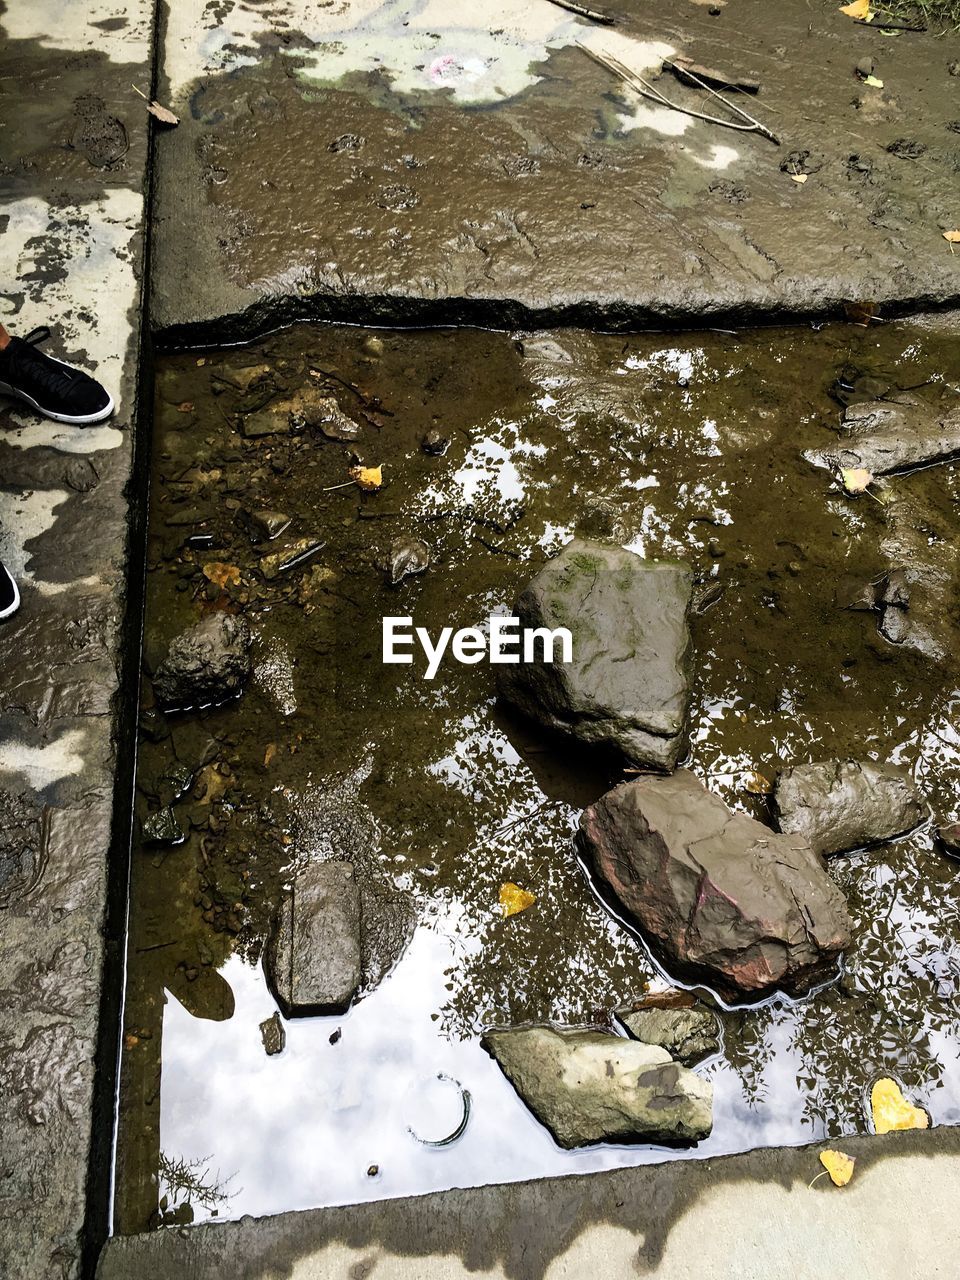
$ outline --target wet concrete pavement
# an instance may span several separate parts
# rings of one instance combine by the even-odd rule
[[[126,1280],[133,1275],[168,1280],[260,1280],[267,1276],[285,1280],[468,1280],[577,1280],[593,1273],[624,1280],[655,1275],[660,1280],[765,1280],[780,1273],[804,1280],[836,1275],[858,1280],[907,1275],[951,1276],[960,1236],[953,1211],[960,1185],[960,1139],[955,1129],[932,1134],[900,1133],[843,1141],[844,1150],[858,1160],[853,1182],[841,1190],[823,1178],[811,1189],[810,1182],[822,1171],[815,1148],[770,1150],[689,1165],[668,1164],[596,1175],[449,1192],[442,1195],[286,1215],[110,1240],[102,1258],[96,1280]]]
[[[889,310],[957,299],[960,262],[941,235],[955,224],[957,79],[948,71],[960,41],[934,33],[891,35],[856,24],[831,2],[778,4],[774,23],[765,0],[740,0],[719,7],[679,0],[652,9],[638,0],[617,5],[617,27],[598,27],[545,2],[500,1],[467,11],[440,2],[240,5],[228,0],[215,13],[197,4],[175,5],[167,25],[163,64],[165,93],[185,119],[159,146],[153,324],[172,338],[227,318],[237,334],[293,317],[512,325],[574,321],[608,328],[837,312],[849,300],[877,302]],[[577,45],[616,54],[670,99],[695,110],[724,112],[715,100],[656,71],[663,56],[688,55],[696,62],[760,80],[760,93],[739,99],[783,141],[714,126],[643,100]],[[866,85],[854,70],[870,59],[882,88]]]
[[[54,330],[48,351],[86,367],[105,383],[118,405],[110,422],[89,430],[54,424],[4,402],[0,409],[0,557],[20,581],[23,609],[0,630],[0,1121],[0,1271],[9,1276],[78,1276],[89,1191],[103,1234],[110,1155],[110,1113],[95,1112],[95,1062],[99,1047],[109,1062],[113,1041],[100,1042],[101,973],[107,949],[117,961],[116,938],[105,937],[109,850],[114,834],[117,706],[127,589],[128,491],[137,418],[147,130],[143,105],[129,86],[149,87],[153,6],[141,0],[121,7],[109,3],[0,5],[0,87],[5,105],[0,180],[0,320],[20,337],[40,323]],[[110,870],[121,896],[124,888],[122,856]],[[87,1185],[92,1140],[98,1177]]]

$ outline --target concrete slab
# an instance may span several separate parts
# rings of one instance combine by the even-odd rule
[[[237,336],[297,316],[395,322],[477,322],[507,327],[568,321],[616,327],[834,313],[848,300],[872,301],[891,311],[956,301],[960,263],[941,234],[955,225],[956,81],[947,68],[960,52],[956,34],[888,34],[856,24],[833,4],[785,0],[772,22],[765,0],[734,0],[718,7],[680,0],[655,6],[623,0],[615,28],[592,25],[543,0],[499,0],[480,9],[427,0],[279,0],[253,5],[186,0],[170,9],[164,49],[165,93],[184,121],[160,140],[153,324],[168,337]],[[722,128],[648,102],[587,56],[580,44],[614,53],[649,80],[672,53],[760,80],[760,94],[742,99],[784,142]],[[666,73],[654,83],[669,99],[708,114],[725,108]],[[865,85],[854,70],[872,57],[882,88]]]
[[[0,404],[0,556],[20,579],[23,608],[0,632],[0,831],[16,833],[15,858],[0,857],[0,989],[0,1270],[10,1278],[80,1275],[88,1192],[93,1191],[92,1239],[106,1230],[111,1117],[94,1111],[104,957],[117,940],[105,935],[108,895],[107,856],[113,833],[117,692],[122,674],[128,531],[126,488],[131,475],[139,374],[145,183],[149,121],[130,83],[150,88],[153,5],[146,0],[71,5],[11,0],[0,8],[0,93],[17,108],[4,113],[0,175],[0,321],[20,336],[41,323],[53,330],[49,351],[92,370],[114,394],[118,412],[107,425],[89,430],[60,426]],[[96,1177],[87,1184],[92,1142],[97,1142]]]
[[[822,1170],[817,1155],[825,1146],[760,1152],[719,1160],[650,1166],[597,1175],[451,1192],[441,1195],[278,1216],[110,1240],[101,1259],[96,1280],[126,1280],[132,1276],[177,1280],[328,1280],[335,1276],[382,1280],[577,1280],[593,1273],[617,1280],[656,1275],[657,1280],[760,1280],[785,1273],[795,1280],[842,1276],[849,1280],[883,1280],[904,1275],[952,1276],[960,1235],[953,1207],[960,1188],[960,1134],[944,1131],[836,1140],[857,1162],[852,1183],[840,1190],[824,1178],[809,1185]]]

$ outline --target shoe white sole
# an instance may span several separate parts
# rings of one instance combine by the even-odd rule
[[[101,410],[89,415],[65,415],[46,409],[26,393],[0,380],[0,394],[12,396],[28,404],[45,418],[61,423],[75,425],[92,425],[103,421],[114,412],[115,405],[111,396],[107,392],[107,403]],[[49,355],[48,358],[75,372],[74,367]]]
[[[21,602],[19,591],[15,581],[11,579],[13,590],[13,602],[5,609],[0,611],[0,621],[7,619],[11,616],[19,609]]]

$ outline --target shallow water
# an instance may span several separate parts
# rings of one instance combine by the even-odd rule
[[[800,452],[828,441],[840,411],[827,392],[845,364],[937,403],[957,396],[956,322],[921,324],[626,337],[295,328],[246,349],[165,356],[158,371],[145,660],[151,666],[174,634],[210,608],[242,611],[256,633],[256,675],[238,704],[170,719],[168,736],[140,742],[138,810],[141,821],[179,786],[166,779],[178,764],[195,781],[173,807],[188,838],[175,849],[135,848],[118,1165],[116,1229],[336,1203],[806,1141],[868,1128],[863,1094],[877,1073],[894,1074],[938,1124],[960,1121],[958,868],[934,848],[930,830],[829,864],[849,900],[855,939],[839,982],[805,1000],[723,1011],[724,1053],[699,1069],[715,1084],[715,1132],[691,1152],[645,1146],[560,1151],[478,1044],[482,1028],[536,1019],[609,1025],[614,1010],[669,981],[594,892],[571,850],[579,810],[623,776],[616,765],[550,739],[496,705],[491,668],[443,663],[436,679],[380,662],[380,618],[405,613],[430,630],[478,624],[509,607],[534,570],[575,532],[611,538],[646,555],[684,555],[696,568],[703,610],[693,621],[697,675],[687,764],[729,803],[763,818],[766,800],[748,793],[749,778],[804,759],[873,755],[912,766],[938,819],[958,817],[956,592],[957,478],[952,464],[893,479],[861,498],[844,497]],[[275,1011],[259,962],[271,914],[298,863],[330,855],[351,856],[377,910],[381,978],[345,1017],[286,1020],[286,1051],[267,1057],[257,1025]],[[884,574],[894,537],[942,580],[926,606],[934,632],[927,656],[882,640],[873,615],[843,608],[855,588]],[[244,439],[236,414],[311,384],[325,385],[362,430],[353,447],[307,433]],[[435,555],[430,570],[393,588],[381,566],[397,534],[420,536]],[[257,561],[298,537],[324,543],[308,562],[268,580]],[[292,525],[269,548],[252,544],[243,513],[264,507],[288,513]],[[537,894],[535,906],[507,920],[497,910],[499,884],[510,879]],[[383,489],[366,495],[348,480],[352,448],[384,474]],[[437,428],[451,441],[442,458],[421,451],[422,434]],[[450,1145],[426,1145],[458,1127],[463,1089],[471,1096],[466,1128]],[[208,582],[215,561],[240,570],[222,590]],[[242,391],[245,367],[267,365],[267,381]],[[183,548],[196,533],[213,536],[209,550]]]

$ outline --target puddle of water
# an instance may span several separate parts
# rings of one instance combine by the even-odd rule
[[[694,621],[697,676],[688,764],[731,804],[763,816],[743,779],[802,759],[871,754],[912,766],[938,816],[957,817],[956,645],[938,662],[881,640],[873,616],[841,608],[847,584],[875,580],[888,565],[881,548],[894,525],[920,531],[914,553],[944,577],[932,625],[956,616],[957,477],[951,465],[892,480],[879,500],[843,498],[800,454],[827,439],[839,411],[826,392],[845,363],[937,399],[958,382],[955,324],[623,338],[574,333],[526,338],[469,331],[367,334],[364,330],[296,328],[244,350],[173,355],[159,368],[145,658],[154,663],[171,637],[209,608],[242,611],[255,631],[257,675],[238,704],[169,721],[169,735],[141,742],[139,817],[170,801],[187,838],[178,848],[135,850],[116,1214],[118,1230],[383,1197],[804,1141],[867,1128],[862,1095],[876,1073],[895,1074],[939,1124],[960,1121],[958,873],[932,846],[930,832],[830,863],[850,903],[855,939],[842,980],[808,1000],[722,1011],[724,1054],[699,1069],[715,1084],[715,1132],[693,1152],[642,1146],[560,1151],[478,1045],[482,1028],[537,1019],[608,1025],[615,1008],[665,981],[635,937],[601,905],[578,866],[569,841],[580,810],[621,776],[614,766],[551,740],[497,707],[490,667],[443,664],[435,682],[380,662],[380,618],[405,613],[432,632],[504,613],[540,563],[575,532],[607,535],[648,555],[683,554],[720,598]],[[329,855],[353,858],[376,926],[372,978],[347,1017],[286,1020],[286,1049],[267,1057],[258,1025],[276,1011],[259,966],[271,915],[297,865]],[[384,489],[366,496],[347,481],[351,449],[313,432],[244,439],[235,415],[320,382],[360,424],[363,463],[384,466]],[[429,571],[392,588],[381,565],[396,534],[422,537],[435,556]],[[272,579],[258,571],[259,557],[298,537],[324,543],[310,562]],[[284,512],[292,523],[270,548],[251,543],[246,515],[261,508]],[[431,1147],[412,1134],[432,1114],[448,1134],[459,1125],[460,1090],[470,1093],[469,1120],[454,1142]],[[536,893],[536,905],[507,921],[497,913],[498,886],[509,879]],[[238,579],[220,591],[202,572],[215,561],[238,567]],[[428,430],[450,439],[441,458],[419,447]],[[208,534],[209,550],[184,549],[186,537]],[[197,779],[181,798],[177,769]]]

